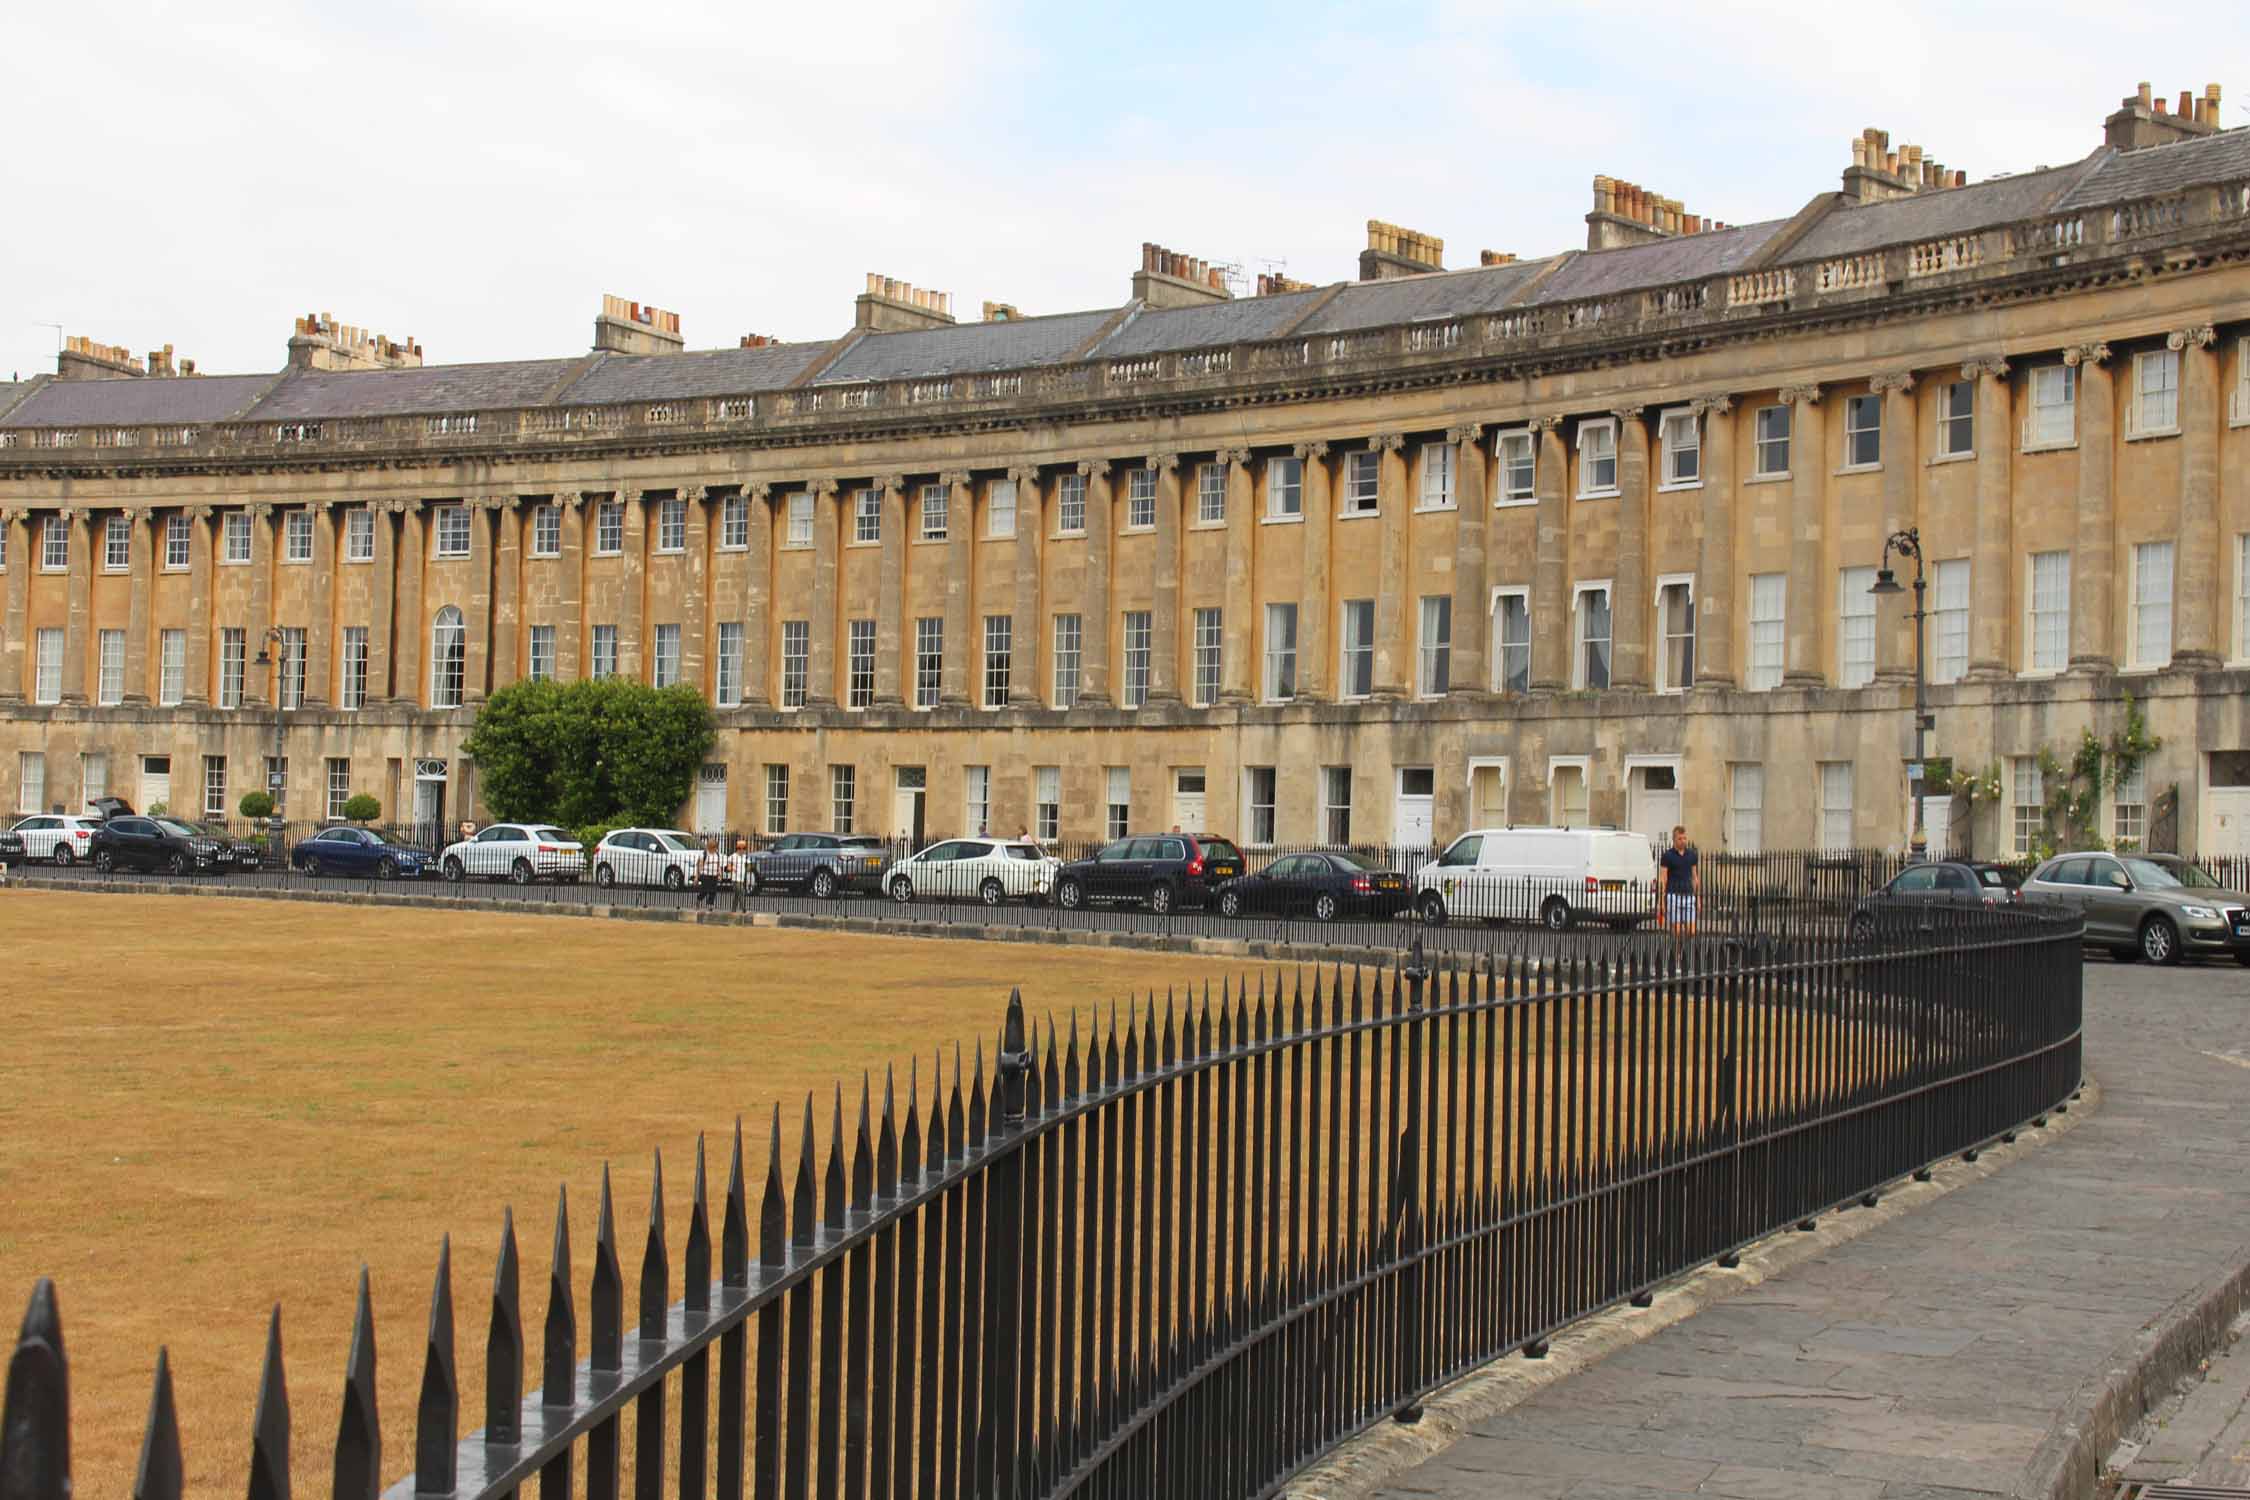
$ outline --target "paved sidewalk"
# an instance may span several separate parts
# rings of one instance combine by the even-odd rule
[[[2126,1365],[2148,1335],[2250,1259],[2250,972],[2231,963],[2160,971],[2097,958],[2087,961],[2088,1068],[2102,1088],[2099,1108],[2021,1160],[1672,1326],[1494,1417],[1473,1423],[1459,1442],[1372,1492],[1381,1497],[1507,1497],[1511,1500],[1658,1500],[1684,1493],[1778,1500],[1951,1500],[2017,1494],[2052,1463],[2106,1372]]]

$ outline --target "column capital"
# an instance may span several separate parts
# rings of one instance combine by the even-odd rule
[[[1778,394],[1783,402],[1793,405],[1806,405],[1817,404],[1822,394],[1822,387],[1816,382],[1797,385],[1780,387]]]
[[[2167,348],[2178,351],[2192,347],[2209,348],[2216,342],[2216,331],[2214,325],[2206,323],[2174,331],[2167,335]]]
[[[1215,456],[1217,462],[1233,465],[1247,464],[1250,455],[1247,447],[1223,447],[1217,450]]]
[[[1914,371],[1909,370],[1883,372],[1870,377],[1869,383],[1871,391],[1877,394],[1885,394],[1895,391],[1903,393],[1912,390],[1915,383]]]
[[[1325,442],[1306,442],[1293,445],[1291,451],[1293,456],[1301,461],[1324,459],[1329,451],[1329,445]]]
[[[1404,433],[1375,433],[1368,438],[1368,445],[1371,451],[1384,452],[1400,452],[1404,447]]]
[[[1543,434],[1560,431],[1566,419],[1564,414],[1557,413],[1543,416],[1534,416],[1527,419],[1526,427],[1535,434]]]
[[[269,519],[272,515],[274,508],[271,503],[262,501],[250,504],[247,508],[250,514],[255,518],[261,520]]]
[[[1726,415],[1733,409],[1733,400],[1731,394],[1719,394],[1698,398],[1690,402],[1691,409],[1700,415]]]
[[[213,514],[213,506],[206,504],[196,504],[185,507],[185,513],[193,521],[208,521]]]
[[[873,475],[874,486],[886,495],[903,494],[906,487],[907,476],[900,472]]]
[[[80,518],[84,513],[83,508],[67,505],[56,508],[55,516],[67,525]]]
[[[1076,466],[1076,472],[1082,476],[1092,478],[1106,477],[1111,469],[1111,461],[1105,457],[1079,461]]]
[[[2068,366],[2077,366],[2090,363],[2096,365],[2106,362],[2111,356],[2109,345],[2102,341],[2094,341],[2066,348],[2063,353],[2063,361]]]
[[[1006,472],[1007,478],[1023,485],[1037,485],[1040,475],[1040,467],[1035,464],[1022,464],[1009,467]]]
[[[551,499],[558,507],[574,510],[579,509],[584,503],[585,497],[582,491],[559,491],[552,494]]]
[[[1150,469],[1167,472],[1176,471],[1179,465],[1179,455],[1175,452],[1156,452],[1145,456],[1143,466]]]
[[[773,483],[766,481],[752,481],[743,487],[744,492],[750,499],[760,502],[770,501],[773,490]]]
[[[1447,430],[1447,441],[1465,446],[1471,446],[1480,442],[1485,424],[1478,422],[1472,422],[1454,426]]]
[[[701,504],[707,497],[708,491],[706,486],[699,484],[690,484],[677,487],[676,497],[691,505]]]
[[[831,496],[837,492],[838,482],[832,477],[823,477],[807,481],[806,491],[817,499]]]
[[[1640,405],[1629,405],[1613,409],[1611,415],[1618,419],[1622,425],[1640,421],[1645,411],[1645,407]]]
[[[1962,379],[1973,380],[1983,377],[1995,379],[2005,379],[2009,372],[2009,366],[2003,357],[1996,355],[1972,359],[1964,362],[1961,367]]]

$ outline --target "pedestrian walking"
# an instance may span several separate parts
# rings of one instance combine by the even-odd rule
[[[1663,899],[1662,922],[1678,938],[1692,936],[1695,930],[1700,880],[1698,851],[1690,845],[1685,826],[1674,826],[1671,845],[1661,855]]]
[[[726,867],[716,836],[707,836],[697,864],[697,906],[715,909],[718,886]]]

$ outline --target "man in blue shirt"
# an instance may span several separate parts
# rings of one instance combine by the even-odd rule
[[[1674,826],[1671,845],[1661,854],[1663,907],[1663,921],[1678,937],[1693,936],[1695,928],[1699,890],[1699,854],[1690,846],[1685,826]]]

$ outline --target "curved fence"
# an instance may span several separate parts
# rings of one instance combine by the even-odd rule
[[[992,1051],[953,1056],[950,1079],[864,1085],[851,1118],[838,1092],[822,1149],[810,1100],[788,1156],[777,1112],[764,1182],[745,1182],[740,1131],[714,1223],[699,1149],[678,1302],[659,1184],[635,1281],[624,1279],[606,1173],[590,1277],[574,1280],[566,1217],[558,1211],[538,1355],[526,1341],[513,1224],[507,1225],[491,1297],[465,1320],[487,1338],[482,1429],[463,1440],[449,1255],[437,1267],[408,1475],[391,1484],[375,1397],[372,1318],[363,1281],[332,1468],[337,1497],[502,1497],[536,1482],[542,1500],[636,1494],[893,1497],[1270,1496],[1305,1462],[1477,1365],[1518,1350],[1537,1356],[1564,1325],[1836,1208],[2059,1110],[2080,1083],[2080,927],[2075,915],[2017,907],[1898,909],[1848,932],[1843,912],[1798,913],[1754,942],[1703,940],[1621,958],[1594,941],[1428,971],[1419,946],[1398,966],[1148,1001],[1094,1024],[1034,1022],[1011,996]],[[69,1491],[67,1367],[54,1287],[40,1283],[11,1363],[0,1435],[0,1500],[64,1500]],[[292,1458],[277,1311],[250,1441],[252,1500],[287,1497]],[[172,1500],[184,1473],[169,1374],[160,1356],[135,1496]]]

